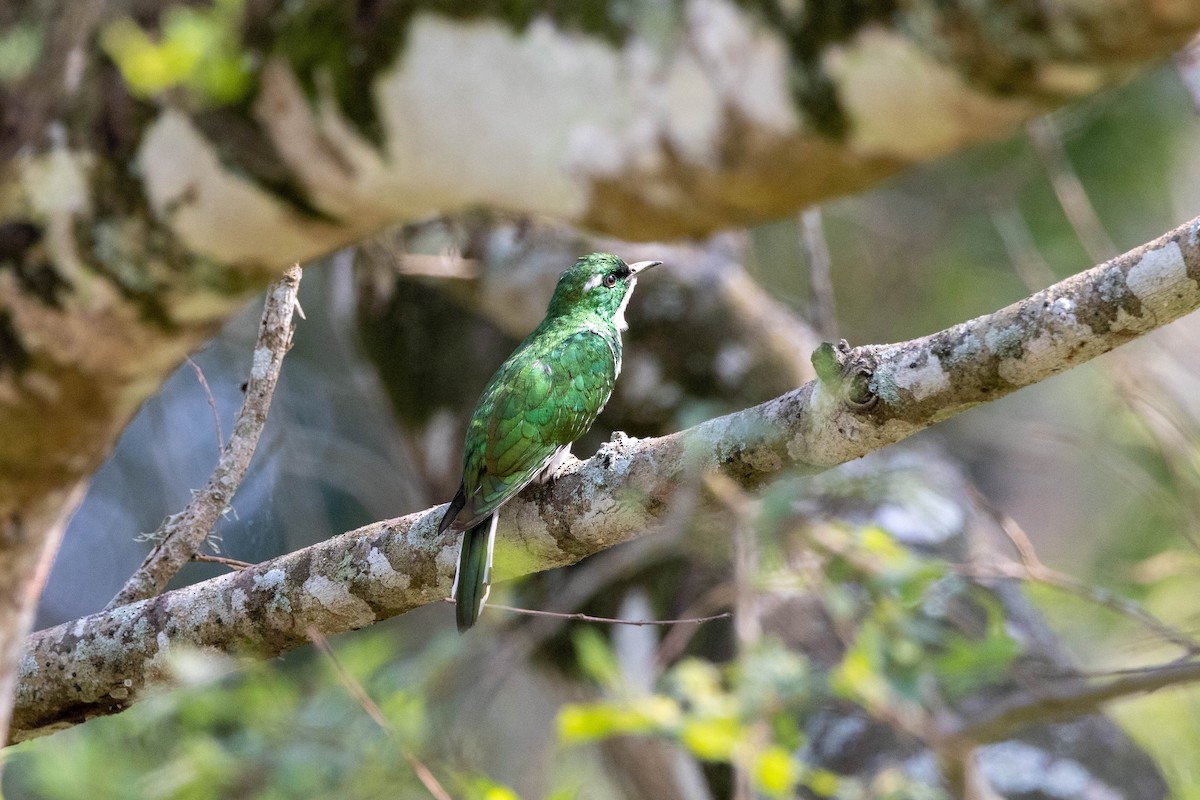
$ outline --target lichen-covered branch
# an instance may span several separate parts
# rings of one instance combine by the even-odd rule
[[[564,565],[651,531],[669,507],[673,494],[705,471],[720,471],[742,486],[755,486],[787,469],[822,470],[865,455],[961,411],[1057,374],[1200,307],[1200,218],[1152,242],[996,312],[925,337],[898,344],[825,350],[823,378],[755,407],[665,437],[641,440],[618,437],[587,461],[574,464],[552,485],[527,491],[505,507],[496,554],[496,574],[499,580]],[[356,629],[447,596],[457,553],[454,536],[436,534],[441,507],[383,521],[248,569],[33,634],[22,662],[12,736],[19,740],[127,707],[150,682],[165,678],[170,651],[187,647],[272,655],[305,644],[308,625],[326,633]]]
[[[236,417],[231,438],[224,446],[216,467],[204,487],[197,492],[182,512],[169,518],[157,532],[161,538],[106,608],[111,609],[161,593],[170,580],[202,547],[220,516],[225,513],[250,464],[267,417],[284,358],[291,346],[294,328],[292,322],[302,272],[295,264],[268,288],[243,402]]]
[[[229,51],[228,85],[216,87],[186,72],[161,85],[147,83],[147,53],[121,47],[139,23],[154,28],[154,10],[113,1],[82,15],[60,2],[19,4],[5,15],[44,39],[44,55],[0,88],[0,175],[15,188],[43,168],[56,146],[45,130],[62,125],[58,148],[87,169],[80,215],[104,218],[113,212],[102,185],[125,160],[137,162],[136,180],[122,181],[187,250],[223,263],[302,262],[394,221],[481,205],[551,215],[628,238],[668,238],[778,217],[829,197],[860,190],[903,168],[1003,134],[1045,111],[1119,82],[1137,67],[1172,54],[1200,25],[1200,7],[1138,0],[1108,4],[983,2],[966,9],[932,2],[800,4],[688,0],[663,13],[630,13],[621,3],[559,6],[379,2],[363,9],[334,0],[249,3],[241,16],[194,12]],[[30,199],[17,191],[0,213],[2,224]]]

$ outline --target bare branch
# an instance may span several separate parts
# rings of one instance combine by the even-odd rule
[[[1105,681],[1090,681],[1080,678],[1059,681],[1009,695],[985,709],[962,717],[939,732],[940,747],[954,748],[954,743],[970,746],[1006,740],[1028,724],[1050,722],[1095,713],[1108,702],[1173,686],[1200,681],[1200,661],[1187,661],[1147,668]]]
[[[669,514],[674,493],[701,472],[719,471],[744,488],[755,486],[787,469],[816,472],[863,456],[958,413],[1073,367],[1200,307],[1200,222],[1198,218],[1143,246],[988,315],[915,340],[884,346],[821,348],[816,355],[822,378],[760,405],[658,439],[634,440],[618,435],[588,461],[572,463],[553,484],[529,490],[509,503],[502,515],[495,567],[498,580],[565,565],[648,532]],[[19,740],[129,706],[150,682],[166,678],[171,648],[195,647],[273,655],[306,643],[309,625],[327,634],[354,629],[441,599],[449,593],[457,548],[456,536],[437,534],[441,507],[379,522],[248,569],[33,634],[21,666],[12,737]]]
[[[822,219],[822,213],[820,207],[811,207],[800,214],[801,236],[801,245],[806,257],[811,299],[813,325],[821,335],[830,338],[836,337],[837,318],[834,291],[831,275],[831,257],[825,235]]]
[[[1180,77],[1190,94],[1198,112],[1200,109],[1200,33],[1187,43],[1176,57],[1176,67]]]
[[[194,372],[202,388],[209,406],[212,413],[217,446],[218,458],[223,453],[225,445],[223,432],[215,398],[207,381],[204,372],[190,355],[184,360]]]
[[[226,557],[216,555],[201,553],[193,553],[190,559],[195,562],[220,564],[234,570],[246,569],[255,566],[255,564]]]
[[[231,437],[205,487],[196,493],[183,513],[170,516],[152,537],[158,543],[108,606],[109,610],[161,593],[169,581],[199,550],[211,533],[216,522],[228,507],[248,468],[267,418],[271,400],[279,375],[283,357],[291,346],[293,330],[292,315],[298,304],[296,300],[301,273],[300,265],[293,265],[268,289],[244,401],[235,421]]]
[[[970,487],[974,502],[990,515],[1016,549],[1021,562],[995,561],[984,564],[969,564],[961,566],[960,571],[975,578],[1003,578],[1033,581],[1065,591],[1092,603],[1128,617],[1141,624],[1163,640],[1182,648],[1187,656],[1200,653],[1200,642],[1178,629],[1160,620],[1137,603],[1048,566],[1038,556],[1031,540],[1015,520],[990,504],[977,489]]]
[[[582,621],[616,625],[637,626],[697,624],[731,617],[730,611],[707,616],[657,620],[658,619],[646,619],[632,620],[595,616],[579,612],[556,612],[516,607],[492,603],[488,603],[486,607],[531,616],[551,617],[566,620]],[[451,598],[447,602],[454,602]]]
[[[1070,161],[1055,123],[1051,117],[1043,116],[1029,123],[1027,130],[1034,148],[1046,169],[1059,202],[1075,232],[1090,258],[1097,261],[1110,258],[1120,252],[1108,234],[1082,182]]]

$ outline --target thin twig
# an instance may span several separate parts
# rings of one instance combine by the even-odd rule
[[[217,444],[218,458],[222,453],[225,446],[223,432],[215,399],[204,373],[200,366],[188,355],[185,360],[194,372],[204,392],[208,404],[212,413]]]
[[[579,612],[569,613],[522,608],[499,604],[487,603],[486,607],[525,615],[609,624],[635,626],[697,624],[731,617],[731,612],[725,612],[710,616],[659,620],[629,620],[594,616]],[[453,598],[445,598],[445,602],[454,602]]]
[[[827,340],[837,339],[836,305],[831,274],[831,257],[822,224],[822,213],[820,207],[812,207],[801,213],[801,243],[809,269],[809,284],[812,305],[811,322],[819,334]]]
[[[233,570],[238,571],[256,566],[254,563],[239,560],[221,556],[202,553],[194,553],[191,557],[192,562],[213,563],[228,567]]]
[[[1053,682],[1036,688],[1010,694],[969,720],[960,720],[942,730],[938,735],[944,746],[952,747],[955,742],[975,745],[1006,740],[1026,725],[1046,723],[1061,719],[1072,718],[1095,712],[1108,702],[1173,686],[1200,681],[1200,661],[1170,663],[1143,669],[1109,681],[1093,682],[1077,678]]]
[[[986,564],[967,564],[959,567],[960,572],[976,578],[1003,578],[1030,580],[1063,590],[1103,607],[1137,621],[1163,639],[1181,648],[1189,655],[1200,653],[1200,643],[1183,632],[1157,618],[1133,601],[1054,569],[1042,562],[1028,536],[1016,521],[991,505],[975,487],[968,488],[976,505],[990,515],[1016,549],[1021,563],[999,561]]]
[[[711,473],[704,476],[704,486],[718,503],[729,511],[733,518],[731,528],[733,532],[734,555],[733,574],[734,602],[734,637],[737,649],[744,652],[761,639],[762,627],[758,609],[759,600],[754,584],[759,568],[758,542],[752,520],[756,513],[757,504],[747,492],[729,477],[718,473]]]
[[[1054,282],[1054,272],[1038,248],[1027,223],[1019,208],[1011,202],[1006,204],[998,204],[991,209],[991,220],[1019,277],[1031,292]]]
[[[315,626],[309,626],[306,630],[307,635],[333,667],[340,682],[371,718],[394,742],[420,781],[436,800],[453,800],[449,794],[424,763],[419,760],[410,750],[402,745],[394,727],[364,688],[349,672],[337,657],[324,635]]]
[[[699,629],[691,626],[678,626],[673,628],[663,637],[655,657],[655,666],[658,672],[662,672],[681,657]],[[689,605],[683,609],[685,616],[691,616],[706,609],[733,605],[735,598],[735,590],[731,582],[723,582],[714,586]]]
[[[292,321],[301,274],[300,265],[293,265],[268,289],[243,404],[237,415],[231,437],[205,487],[194,493],[193,498],[183,512],[169,516],[157,532],[150,537],[159,542],[108,606],[109,610],[161,593],[169,581],[208,539],[217,520],[227,509],[248,468],[267,418],[271,400],[279,375],[283,358],[291,346],[293,331]]]
[[[1060,135],[1051,117],[1043,116],[1029,123],[1027,130],[1031,143],[1046,169],[1054,191],[1073,229],[1090,258],[1097,262],[1102,262],[1115,256],[1120,252],[1108,234],[1066,152]]]
[[[1200,112],[1200,35],[1196,35],[1178,54],[1175,59],[1176,68],[1181,80],[1188,90],[1197,111]]]

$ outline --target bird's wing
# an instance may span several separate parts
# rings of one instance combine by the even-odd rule
[[[616,379],[616,359],[620,343],[591,328],[564,335],[556,344],[535,357],[527,347],[516,353],[497,371],[478,406],[467,433],[463,486],[466,502],[452,525],[458,529],[469,527],[502,505],[535,478],[562,447],[570,444],[587,432],[610,396]]]

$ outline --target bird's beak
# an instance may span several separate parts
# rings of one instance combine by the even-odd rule
[[[642,261],[628,265],[631,274],[636,275],[645,270],[662,264],[664,262],[658,261]]]

